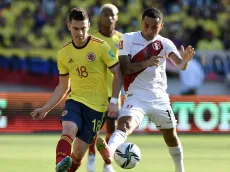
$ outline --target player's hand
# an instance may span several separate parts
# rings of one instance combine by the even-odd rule
[[[41,120],[42,119],[47,115],[48,111],[42,108],[37,108],[39,109],[36,109],[32,112],[30,114],[32,117],[32,119],[37,120]]]
[[[108,109],[108,117],[113,118],[117,118],[118,114],[118,105],[113,103],[110,103]]]
[[[184,50],[184,46],[182,44],[181,46],[181,56],[185,62],[189,62],[192,58],[194,56],[195,52],[194,48],[190,45]]]
[[[160,60],[160,59],[165,57],[162,56],[152,56],[151,58],[145,61],[147,66],[148,67],[155,66],[159,66]]]

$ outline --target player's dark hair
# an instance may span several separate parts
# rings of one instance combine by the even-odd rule
[[[149,8],[145,10],[142,15],[142,20],[143,20],[145,16],[153,18],[159,18],[162,23],[163,19],[163,15],[161,11],[159,9],[155,8]]]
[[[77,8],[72,8],[70,13],[69,16],[69,22],[71,22],[73,20],[83,21],[84,20],[89,19],[88,15],[84,9],[76,7]]]

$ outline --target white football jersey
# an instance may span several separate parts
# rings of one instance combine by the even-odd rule
[[[171,40],[158,35],[152,40],[148,41],[142,36],[140,31],[138,32],[134,32],[123,34],[120,41],[119,46],[119,56],[124,55],[130,55],[132,63],[140,62],[145,60],[151,58],[151,56],[164,56],[165,58],[161,58],[159,66],[148,67],[136,73],[125,76],[124,81],[124,87],[128,94],[138,97],[144,101],[152,102],[153,101],[169,101],[168,93],[167,95],[166,91],[167,87],[166,66],[166,59],[169,55],[173,52],[179,56],[180,55],[176,47]]]

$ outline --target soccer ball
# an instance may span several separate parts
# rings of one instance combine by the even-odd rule
[[[116,150],[114,155],[114,159],[118,166],[122,167],[120,168],[129,169],[134,168],[139,162],[141,158],[141,154],[140,150],[138,146],[132,143],[124,143],[120,145],[119,146]]]

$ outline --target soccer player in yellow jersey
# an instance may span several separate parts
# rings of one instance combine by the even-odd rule
[[[70,89],[65,105],[65,109],[61,116],[62,128],[63,128],[62,135],[57,145],[56,152],[56,172],[75,172],[80,167],[83,157],[96,134],[104,124],[105,120],[105,113],[108,109],[108,115],[117,116],[118,107],[117,102],[118,97],[121,87],[122,81],[122,77],[118,60],[108,44],[104,41],[88,34],[88,30],[90,25],[87,13],[82,8],[73,8],[70,13],[69,16],[68,28],[71,33],[73,40],[61,49],[58,52],[58,57],[59,83],[48,102],[42,107],[31,112],[32,119],[43,119],[51,109],[55,107],[65,96]],[[108,67],[114,76],[113,81],[113,86],[112,97],[108,106],[108,98],[106,77],[106,71]],[[73,153],[71,154],[72,143],[74,139]]]
[[[100,12],[99,26],[99,30],[92,32],[92,36],[93,35],[105,41],[109,44],[116,56],[118,56],[118,44],[122,35],[119,31],[115,30],[116,23],[118,19],[118,12],[119,12],[116,6],[112,4],[106,4],[101,7]],[[95,170],[95,141],[98,137],[95,137],[93,143],[90,145],[88,158],[87,167],[88,172],[94,172]],[[110,137],[115,130],[115,118],[111,118],[107,117],[106,124],[106,141],[108,141]],[[111,73],[109,69],[107,71],[107,85],[109,100],[112,96],[112,86],[113,74]],[[112,169],[109,170],[112,171]]]

